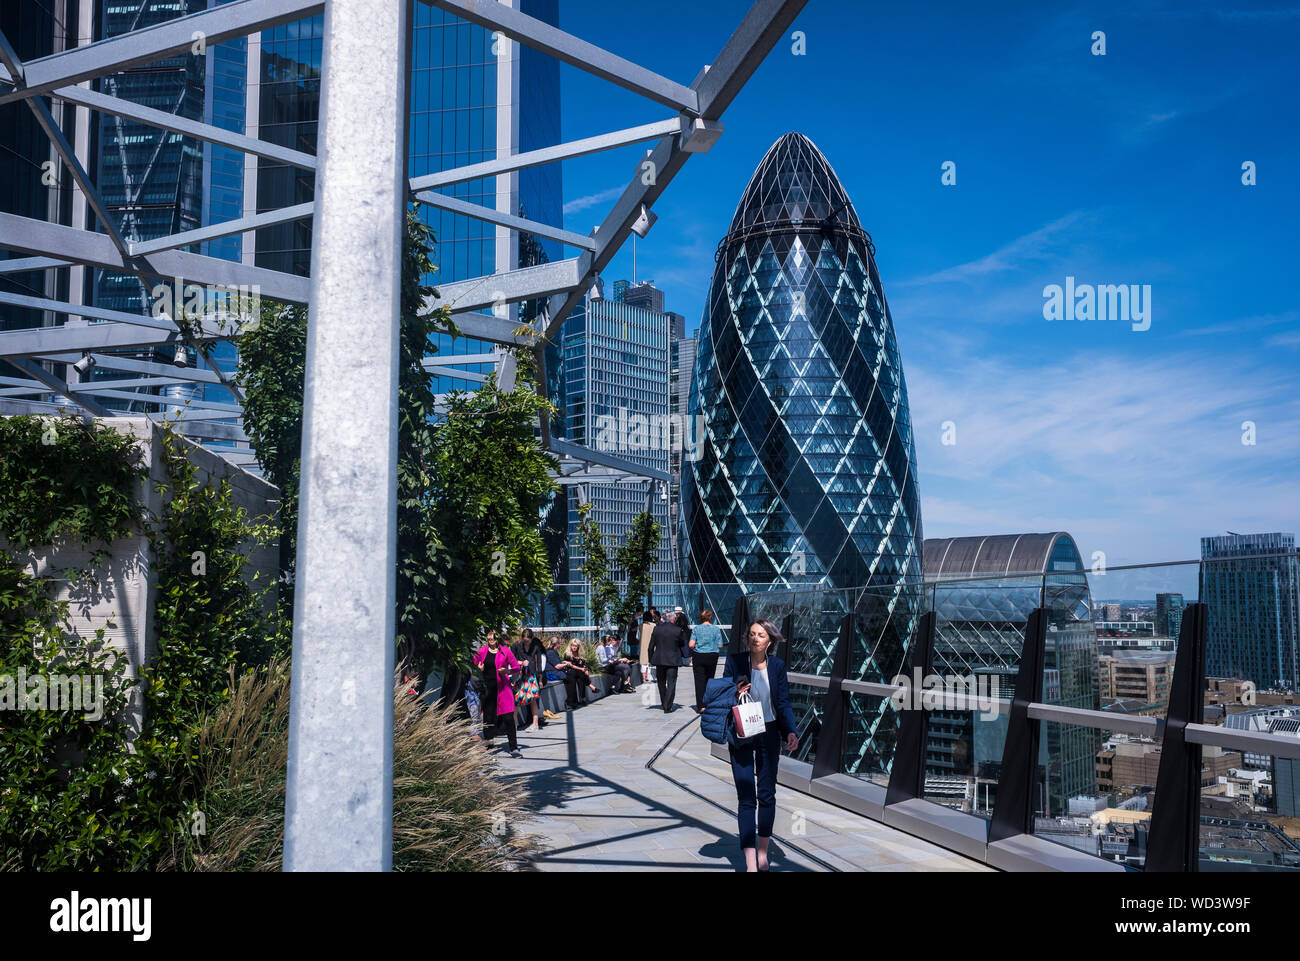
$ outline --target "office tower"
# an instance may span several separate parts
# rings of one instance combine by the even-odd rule
[[[669,315],[618,301],[586,299],[564,323],[561,334],[564,351],[564,407],[568,413],[567,440],[626,459],[642,467],[668,472],[673,438],[671,419]],[[584,485],[592,516],[611,549],[623,543],[634,517],[648,508],[660,527],[659,559],[651,572],[656,585],[676,581],[669,523],[669,493],[667,485],[639,483],[590,483]],[[569,508],[569,582],[584,584],[581,568],[583,556],[578,543],[578,488],[573,486]],[[571,620],[585,622],[586,604],[574,600],[570,612]]]
[[[1156,607],[1154,629],[1157,635],[1176,639],[1180,633],[1185,602],[1182,593],[1157,593],[1156,598]]]
[[[773,144],[746,187],[721,245],[698,342],[689,413],[702,415],[708,427],[701,458],[683,471],[681,526],[685,580],[759,586],[898,586],[920,576],[920,512],[910,420],[900,359],[870,240],[838,178],[821,152],[803,134],[789,133]],[[913,621],[905,610],[896,627],[908,638]]]
[[[86,206],[28,105],[19,101],[0,105],[0,130],[4,131],[0,160],[0,211],[41,220],[84,227]],[[21,61],[30,61],[76,46],[79,28],[88,36],[92,31],[90,7],[65,9],[60,17],[49,4],[5,3],[0,6],[0,26]],[[66,270],[49,270],[0,274],[0,291],[28,297],[69,300],[70,276],[78,303],[85,269],[76,265]],[[56,100],[51,103],[51,110],[80,159],[86,163],[89,137],[85,119],[88,113]],[[52,325],[54,313],[0,302],[0,331]],[[9,376],[26,376],[25,372],[0,362],[0,373]],[[0,251],[0,258],[19,257]],[[74,119],[77,113],[83,118],[80,125]]]
[[[653,280],[626,284],[621,289],[623,303],[643,308],[655,313],[664,313],[664,293],[654,286]]]
[[[1042,605],[1048,616],[1043,685],[1043,702],[1094,710],[1099,708],[1096,668],[1096,635],[1090,616],[1092,601],[1080,554],[1071,535],[1061,532],[925,540],[923,549],[925,580],[938,582],[933,591],[933,605],[937,615],[933,669],[939,675],[990,675],[997,678],[1000,698],[1013,697],[1027,620],[1033,610]],[[1001,759],[1008,719],[983,720],[973,712],[936,711],[931,714],[931,745],[927,752],[927,774],[937,776],[992,779]],[[1039,745],[1043,779],[1039,802],[1044,816],[1062,815],[1070,797],[1092,792],[1100,731],[1047,722]]]
[[[675,543],[677,533],[676,520],[680,515],[680,501],[683,458],[691,456],[691,452],[702,436],[702,431],[695,430],[689,416],[689,399],[696,354],[696,342],[694,337],[688,338],[671,332],[675,329],[680,329],[676,321],[681,315],[668,314],[673,319],[670,323],[671,365],[670,382],[670,417],[682,427],[682,443],[674,446],[670,453],[670,471],[672,478],[669,489],[669,507],[670,529]],[[673,558],[677,558],[677,552],[674,548]]]
[[[821,612],[826,623],[854,608],[856,625],[848,658],[858,679],[886,680],[900,670],[920,613],[921,521],[914,448],[900,356],[871,241],[829,161],[805,135],[790,132],[772,145],[750,178],[720,245],[703,320],[697,335],[697,354],[688,413],[706,425],[699,457],[682,464],[679,547],[684,581],[703,583],[699,604],[726,611],[738,592],[799,585],[861,589],[859,600],[842,593],[827,595],[844,610]],[[894,711],[867,697],[851,703],[845,750],[845,770],[876,773],[892,749]],[[819,630],[791,657],[809,671],[827,668],[835,648],[834,631]],[[796,714],[813,730],[820,722],[820,698],[801,688],[794,692]]]
[[[1280,686],[1295,690],[1300,679],[1297,669],[1297,631],[1300,623],[1300,557],[1296,551],[1294,534],[1288,533],[1234,534],[1201,538],[1200,598],[1208,607],[1207,675],[1248,679],[1262,689]]]
[[[418,176],[560,143],[559,66],[555,59],[426,4],[414,5],[409,126],[409,175]],[[264,31],[248,53],[250,103],[257,103],[257,137],[314,154],[319,110],[319,76],[323,14]],[[514,234],[506,228],[424,204],[421,215],[434,229],[436,271],[425,279],[433,286],[560,258],[560,245],[551,239]],[[560,165],[550,164],[450,186],[438,192],[463,201],[556,226],[563,226]],[[311,201],[315,187],[312,173],[262,158],[250,158],[248,178],[256,183],[257,212]],[[310,222],[300,221],[257,230],[255,263],[301,274],[309,270],[311,241]],[[493,368],[491,363],[468,361],[454,369],[469,376],[441,373],[435,379],[435,390],[475,389]],[[481,356],[493,352],[491,343],[439,334],[433,340],[439,356]],[[511,4],[530,16],[558,26],[558,0],[517,0]],[[536,305],[511,306],[511,320],[526,319]]]

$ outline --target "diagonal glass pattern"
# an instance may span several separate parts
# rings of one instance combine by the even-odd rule
[[[802,134],[789,133],[772,146],[747,185],[719,250],[699,342],[689,410],[705,427],[701,456],[683,467],[679,546],[684,580],[736,584],[744,591],[805,587],[866,589],[870,609],[858,612],[869,624],[851,658],[857,677],[888,676],[903,659],[922,607],[919,592],[910,586],[921,579],[921,523],[915,457],[901,361],[874,257],[874,248],[837,176],[816,146]],[[858,757],[879,753],[871,741],[880,723],[876,713],[855,724]]]

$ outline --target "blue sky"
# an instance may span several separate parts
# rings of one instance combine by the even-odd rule
[[[811,0],[792,28],[806,36],[806,55],[794,56],[790,30],[724,117],[725,133],[710,154],[692,158],[655,207],[661,221],[637,249],[637,275],[655,280],[692,329],[700,321],[716,245],[753,170],[772,141],[793,128],[811,137],[836,169],[873,240],[903,359],[916,439],[924,527],[927,537],[1058,529],[1072,532],[1086,557],[1103,550],[1110,565],[1195,558],[1203,534],[1300,529],[1300,306],[1294,294],[1298,215],[1300,7],[1133,2],[1091,6],[1002,5],[996,15],[962,4],[864,4]],[[686,84],[714,57],[749,4],[660,0],[652,6],[561,0],[562,27]],[[568,67],[562,83],[565,139],[660,119],[667,110]],[[1043,288],[1071,276],[1082,283],[1151,285],[1151,329],[1116,320],[1044,320]],[[566,227],[585,233],[603,216],[644,149],[634,147],[565,163]],[[1194,591],[1194,568],[1093,583],[1099,597],[1140,596],[1156,588]],[[630,244],[605,274],[607,280],[632,276]],[[940,184],[943,162],[956,164],[956,186]],[[1106,34],[1106,56],[1090,53],[1096,30]],[[1256,186],[1241,183],[1246,160],[1256,164]],[[942,444],[943,424],[956,427],[956,444]],[[1245,421],[1254,422],[1255,444],[1242,444]]]

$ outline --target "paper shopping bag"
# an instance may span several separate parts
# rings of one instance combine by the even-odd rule
[[[741,697],[740,702],[732,708],[733,717],[738,737],[749,738],[765,731],[765,722],[761,703],[750,699],[748,693]]]

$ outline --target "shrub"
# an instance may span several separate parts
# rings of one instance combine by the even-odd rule
[[[494,764],[479,744],[469,739],[469,723],[456,717],[454,708],[429,708],[399,685],[395,692],[394,729],[393,868],[398,871],[493,871],[520,868],[536,844],[508,828],[525,814],[527,795],[516,785],[498,779]],[[197,754],[205,760],[196,771],[195,797],[206,821],[207,835],[187,834],[163,865],[164,869],[207,871],[251,870],[274,871],[282,867],[285,784],[288,738],[289,673],[286,661],[278,660],[267,669],[233,680],[233,696],[205,724],[197,742]]]

